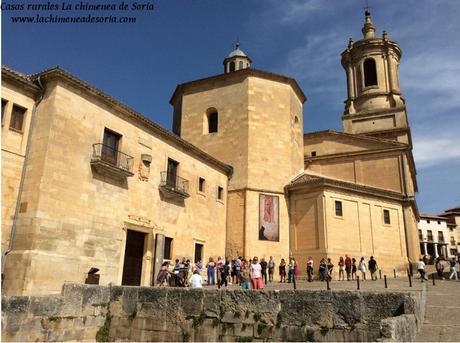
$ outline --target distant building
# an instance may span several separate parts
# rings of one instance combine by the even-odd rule
[[[447,219],[447,225],[449,229],[449,247],[451,255],[458,254],[460,251],[460,206],[458,207],[452,208],[444,211],[444,213],[438,215]]]
[[[428,214],[420,214],[420,219],[418,225],[419,230],[420,248],[422,255],[431,256],[435,258],[440,257],[451,257],[452,255],[449,249],[449,245],[450,233],[447,224],[447,219],[442,217]]]
[[[381,269],[404,270],[421,256],[417,234],[416,173],[406,107],[399,85],[398,66],[402,51],[384,30],[382,37],[376,36],[370,13],[366,12],[362,39],[350,41],[342,56],[342,64],[346,72],[348,94],[342,119],[344,132],[330,130],[304,134],[303,109],[306,96],[293,78],[251,68],[252,61],[238,46],[224,59],[224,73],[178,85],[169,101],[173,107],[173,132],[167,131],[122,103],[60,68],[54,68],[32,75],[25,75],[6,67],[2,67],[2,248],[5,294],[33,294],[59,292],[64,281],[83,282],[90,267],[100,268],[100,284],[153,285],[160,263],[183,257],[196,261],[219,256],[274,257],[276,261],[294,255],[302,271],[310,254],[317,261],[323,257],[338,258],[346,254],[357,258],[375,256]]]

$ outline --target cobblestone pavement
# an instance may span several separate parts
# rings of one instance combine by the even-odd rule
[[[437,341],[446,341],[451,342],[455,341],[460,342],[460,281],[446,280],[440,280],[436,279],[436,284],[434,287],[431,282],[427,282],[426,305],[426,310],[424,322],[421,330],[417,335],[415,341]]]

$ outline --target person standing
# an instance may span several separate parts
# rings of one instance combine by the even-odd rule
[[[441,259],[438,257],[436,260],[436,265],[435,265],[437,272],[438,277],[442,280],[444,280],[444,275],[443,277],[444,269],[444,264],[443,264]]]
[[[217,260],[216,266],[217,276],[217,283],[220,284],[221,277],[221,273],[222,267],[224,264],[224,263],[223,259],[219,256]]]
[[[288,274],[288,283],[291,283],[293,279],[294,275],[294,270],[295,266],[294,259],[291,257],[289,261],[288,269],[289,267]]]
[[[330,280],[328,281],[332,281],[332,277],[333,269],[334,266],[331,260],[331,258],[328,258],[327,261],[328,261],[327,264],[327,268],[328,272],[327,273],[327,278]]]
[[[242,261],[242,257],[238,257],[235,261],[235,272],[236,284],[239,284],[240,282],[240,277]]]
[[[345,262],[343,257],[341,255],[338,262],[339,274],[339,281],[344,281],[345,266]]]
[[[449,280],[450,280],[455,277],[455,280],[458,281],[458,277],[456,267],[457,262],[455,257],[453,257],[450,262],[450,270],[451,274],[449,278]]]
[[[351,271],[352,280],[355,280],[356,278],[357,268],[356,263],[356,259],[354,258],[352,258],[352,273]]]
[[[319,277],[320,281],[324,281],[326,279],[327,271],[327,264],[325,259],[323,258],[322,258],[319,264]]]
[[[211,258],[210,256],[209,261],[206,266],[207,268],[207,281],[208,285],[215,285],[215,267],[216,265],[212,257]]]
[[[258,263],[258,258],[259,257],[255,256],[252,261],[252,263],[250,267],[250,275],[252,287],[254,289],[262,289],[264,288],[262,278],[262,268],[259,262]]]
[[[347,255],[345,255],[345,269],[347,277],[347,281],[350,281],[351,277],[352,262],[351,258]]]
[[[264,282],[264,284],[267,284],[267,270],[268,264],[265,260],[265,258],[262,258],[260,263],[261,267],[261,271]]]
[[[420,258],[417,264],[417,269],[419,273],[421,281],[422,282],[424,282],[425,278],[425,264],[422,258]]]
[[[358,268],[359,268],[360,272],[361,272],[362,280],[366,280],[366,263],[364,259],[364,257],[361,257]]]
[[[377,279],[377,273],[376,275],[377,269],[377,263],[373,256],[371,256],[369,261],[368,262],[368,268],[371,274],[371,280],[376,281]],[[375,276],[375,280],[374,278]]]
[[[228,285],[227,277],[229,276],[230,270],[230,261],[228,260],[224,263],[226,264],[222,264],[220,275],[221,275],[220,280],[219,286],[222,287],[225,283],[225,287],[229,286]]]
[[[280,283],[285,282],[286,282],[286,264],[284,259],[281,259],[279,267]]]
[[[268,268],[269,282],[272,283],[273,281],[274,271],[275,267],[275,263],[273,257],[274,256],[270,256],[270,258],[268,264]]]
[[[308,282],[312,282],[313,280],[313,260],[311,256],[309,256],[307,260],[307,278]]]
[[[251,288],[250,283],[250,272],[249,265],[245,259],[242,259],[241,261],[240,278],[240,282],[243,289],[249,289]]]

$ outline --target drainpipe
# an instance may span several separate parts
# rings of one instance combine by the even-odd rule
[[[3,286],[4,270],[6,255],[12,251],[13,243],[17,221],[19,214],[19,208],[20,208],[22,192],[24,184],[28,161],[31,142],[32,133],[35,120],[37,106],[42,101],[45,89],[42,84],[39,75],[37,81],[38,85],[40,88],[37,99],[34,104],[32,111],[31,118],[28,135],[24,160],[18,192],[15,210],[13,221],[11,229],[10,238],[8,248],[2,255],[1,259],[2,267],[1,265],[2,284]]]

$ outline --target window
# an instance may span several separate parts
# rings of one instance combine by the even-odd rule
[[[205,179],[201,177],[199,177],[199,188],[198,186],[199,192],[204,193],[205,191]]]
[[[426,221],[429,225],[430,221],[430,220],[426,220]]]
[[[443,243],[444,243],[444,239],[443,232],[439,231],[438,232],[438,242]]]
[[[242,70],[244,68],[243,61],[240,61],[239,64],[239,70]]]
[[[231,72],[235,71],[235,62],[230,62],[229,67],[229,71]]]
[[[203,244],[196,243],[195,246],[195,257],[194,262],[196,263],[201,260],[202,260],[203,248]]]
[[[1,122],[3,126],[4,115],[5,109],[8,101],[7,101],[3,99],[2,100],[1,116]]]
[[[439,226],[441,223],[442,222],[438,220],[437,222]]]
[[[223,188],[219,186],[217,188],[217,199],[219,200],[223,200]]]
[[[121,135],[110,130],[105,128],[104,132],[103,143],[101,151],[101,159],[112,164],[117,164],[118,151]]]
[[[384,223],[386,224],[390,224],[391,223],[390,220],[390,211],[384,209],[383,212]]]
[[[177,171],[179,163],[179,162],[176,161],[169,158],[168,157],[167,173],[166,184],[171,187],[176,187]]]
[[[312,151],[311,154],[312,157],[316,157],[316,151]]]
[[[377,82],[377,78],[376,65],[375,60],[371,58],[365,60],[363,65],[364,71],[364,81],[365,87],[376,85],[378,84]]]
[[[22,132],[23,130],[23,123],[25,114],[27,110],[24,108],[17,105],[13,105],[13,108],[10,122],[10,126],[9,126],[11,130]]]
[[[335,215],[337,216],[341,216],[339,217],[343,216],[342,203],[341,201],[335,201]]]
[[[423,239],[422,231],[421,230],[417,230],[419,231],[419,240],[422,241]]]
[[[433,235],[431,230],[428,230],[427,233],[427,240],[429,241],[433,241]]]
[[[208,109],[207,113],[208,127],[208,133],[214,133],[218,132],[218,113],[216,109],[212,108],[213,109]]]
[[[173,239],[168,237],[165,237],[164,244],[164,259],[169,260],[173,259],[172,258],[172,243]]]

